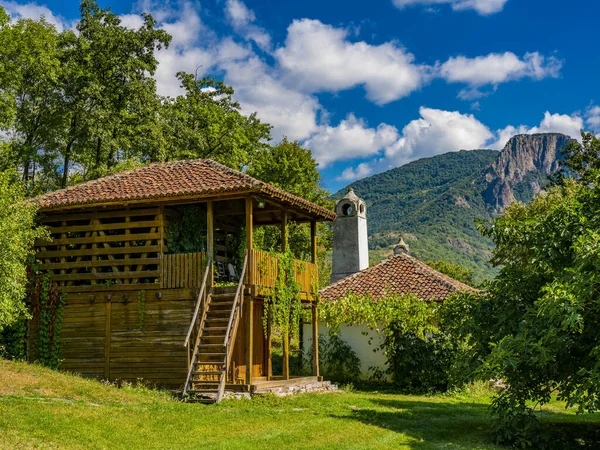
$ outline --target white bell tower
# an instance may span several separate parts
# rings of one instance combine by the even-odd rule
[[[334,230],[331,283],[362,270],[368,268],[369,264],[366,207],[365,202],[354,193],[353,189],[349,188],[347,193],[336,205],[336,219],[334,225]]]

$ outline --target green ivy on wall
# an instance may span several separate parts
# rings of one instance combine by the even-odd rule
[[[287,330],[292,338],[298,338],[302,312],[300,294],[300,285],[295,278],[295,261],[292,253],[289,249],[284,253],[272,253],[277,260],[277,270],[275,286],[266,297],[265,302],[265,311],[263,317],[263,327],[266,335],[269,322],[273,328],[283,331]],[[264,269],[259,267],[259,271]]]
[[[43,365],[55,369],[60,366],[62,353],[61,333],[62,329],[64,307],[66,300],[66,294],[61,293],[57,290],[56,286],[51,280],[51,273],[47,272],[37,279],[34,283],[33,295],[31,296],[32,306],[33,318],[38,324],[37,360]]]
[[[207,251],[207,211],[205,205],[186,205],[177,208],[178,214],[170,219],[166,228],[166,238],[168,251],[173,254],[203,252]]]

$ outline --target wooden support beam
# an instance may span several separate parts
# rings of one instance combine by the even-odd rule
[[[214,221],[214,214],[213,201],[208,200],[207,203],[207,250],[208,258],[212,260],[212,261],[208,277],[208,286],[214,286]]]
[[[318,346],[319,342],[318,325],[318,304],[314,301],[311,306],[312,306],[312,330],[313,350],[312,354],[313,360],[313,376],[320,376],[319,371],[319,351]]]
[[[104,360],[104,379],[110,379],[110,358],[111,336],[111,316],[112,304],[110,300],[108,300],[105,305],[105,337]]]
[[[272,326],[271,328],[272,322],[270,317],[268,318],[267,329],[266,345],[267,361],[267,380],[271,381],[273,377],[272,362]],[[266,304],[265,307],[266,310]]]
[[[284,253],[287,251],[287,232],[288,214],[286,210],[282,210],[281,225],[281,252]]]
[[[288,380],[290,379],[289,360],[289,325],[283,330],[282,337],[282,353],[283,379]]]
[[[246,299],[246,342],[247,346],[246,353],[246,384],[252,384],[253,368],[253,337],[254,333],[253,326],[253,317],[254,303],[251,296]]]
[[[311,227],[310,225],[311,231],[311,262],[315,264],[317,264],[317,234],[316,229],[317,225],[316,221],[311,221]]]

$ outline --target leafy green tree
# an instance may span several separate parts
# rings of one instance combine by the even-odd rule
[[[193,74],[179,72],[177,76],[186,92],[174,99],[170,98],[163,99],[162,122],[165,145],[163,152],[151,156],[153,160],[173,160],[203,158],[211,158],[235,169],[240,170],[251,162],[259,151],[265,147],[265,141],[269,139],[271,126],[260,121],[255,113],[245,116],[240,111],[240,105],[232,99],[235,90],[214,78],[197,79]]]
[[[170,36],[165,32],[156,28],[157,23],[149,14],[143,14],[144,24],[136,31],[121,25],[120,17],[108,10],[99,8],[94,0],[83,0],[80,7],[81,19],[77,26],[78,33],[67,31],[63,33],[61,60],[63,70],[60,82],[62,90],[56,105],[57,111],[63,122],[63,126],[49,145],[57,148],[62,159],[60,187],[68,185],[70,170],[73,164],[83,167],[84,178],[95,178],[106,174],[119,160],[140,155],[144,133],[155,121],[156,112],[159,106],[153,76],[158,64],[154,54],[155,50],[169,44]]]
[[[3,99],[2,104],[5,111],[12,111],[10,120],[4,120],[4,128],[10,139],[7,151],[2,156],[2,165],[4,169],[9,168],[19,170],[30,191],[35,191],[36,172],[54,169],[54,153],[47,151],[48,138],[60,123],[55,112],[53,101],[59,88],[60,64],[59,35],[54,26],[42,20],[38,21],[22,19],[13,24],[0,20],[0,89]]]
[[[33,246],[35,239],[45,236],[45,231],[34,226],[36,207],[32,204],[24,202],[25,196],[25,189],[22,182],[15,181],[14,173],[3,171],[0,175],[0,331],[13,323],[21,316],[26,313],[26,307],[23,300],[26,292],[25,286],[27,281],[27,264],[29,259],[33,254]]]
[[[508,387],[493,400],[492,408],[497,418],[496,430],[500,439],[520,446],[542,446],[541,435],[535,433],[539,424],[533,410],[537,406],[548,402],[553,394],[580,412],[595,412],[600,404],[600,336],[597,331],[600,325],[600,142],[592,133],[582,133],[583,143],[571,142],[566,149],[563,175],[545,195],[540,195],[528,206],[516,202],[482,231],[496,243],[492,261],[501,268],[499,274],[487,287],[486,292],[474,301],[462,305],[471,318],[459,320],[467,335],[471,335],[483,362],[481,372],[486,376],[504,380]],[[576,175],[576,179],[565,177],[566,173]]]
[[[472,270],[465,269],[459,265],[455,264],[442,260],[436,259],[438,260],[430,260],[426,262],[427,265],[440,272],[454,279],[470,286],[474,286],[473,274]]]

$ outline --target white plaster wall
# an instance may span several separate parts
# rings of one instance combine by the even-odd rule
[[[342,326],[338,335],[343,340],[349,345],[361,360],[361,373],[363,378],[368,378],[372,375],[372,371],[368,371],[370,367],[376,367],[383,370],[387,367],[383,351],[379,348],[383,340],[383,335],[363,326]],[[305,351],[308,351],[312,345],[312,324],[304,324],[303,335],[303,343]],[[328,336],[328,329],[323,323],[319,323],[319,334]]]
[[[361,271],[369,267],[369,255],[368,242],[367,223],[367,219],[359,217],[358,220],[358,229],[359,261],[359,265]]]

